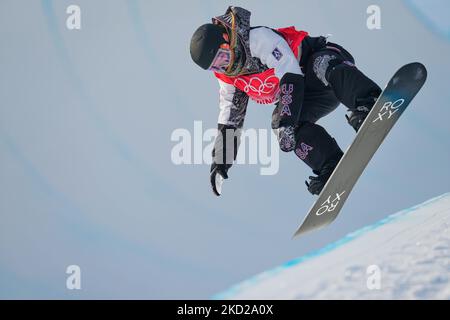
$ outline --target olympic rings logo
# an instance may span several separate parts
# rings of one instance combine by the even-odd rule
[[[278,78],[274,75],[268,77],[262,81],[259,77],[254,77],[250,78],[248,82],[244,79],[238,77],[234,82],[234,86],[238,87],[239,81],[241,81],[243,85],[243,91],[248,94],[251,90],[251,93],[259,95],[259,96],[273,93],[278,87]]]

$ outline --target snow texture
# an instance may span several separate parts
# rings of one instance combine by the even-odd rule
[[[411,208],[392,215],[378,222],[350,234],[340,240],[321,249],[289,262],[273,270],[262,273],[214,297],[218,299],[446,299],[450,299],[450,193],[448,193]]]

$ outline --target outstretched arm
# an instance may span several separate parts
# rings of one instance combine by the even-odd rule
[[[248,102],[248,96],[242,91],[230,84],[226,83],[219,79],[220,91],[220,110],[218,122],[218,132],[212,154],[213,160],[211,167],[211,183],[213,191],[216,195],[220,195],[220,191],[216,183],[216,179],[228,179],[228,171],[236,158],[240,140],[241,130],[243,126]]]

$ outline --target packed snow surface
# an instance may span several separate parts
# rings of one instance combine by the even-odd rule
[[[340,240],[321,249],[289,262],[279,267],[256,276],[213,297],[219,299],[387,299],[450,299],[450,193],[448,193],[411,208],[404,210],[348,235]]]

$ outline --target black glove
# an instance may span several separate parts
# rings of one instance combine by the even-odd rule
[[[231,167],[230,165],[213,163],[211,166],[210,173],[210,181],[212,188],[213,192],[216,196],[220,196],[221,194],[221,190],[223,179],[228,179],[227,170]]]
[[[215,195],[220,196],[222,184],[224,179],[228,179],[227,173],[236,158],[239,142],[240,134],[240,130],[235,127],[227,125],[219,124],[218,127],[219,132],[216,138],[214,147],[212,153],[213,162],[211,166],[210,175],[210,182]],[[232,146],[231,150],[227,150],[227,145],[232,142]]]

